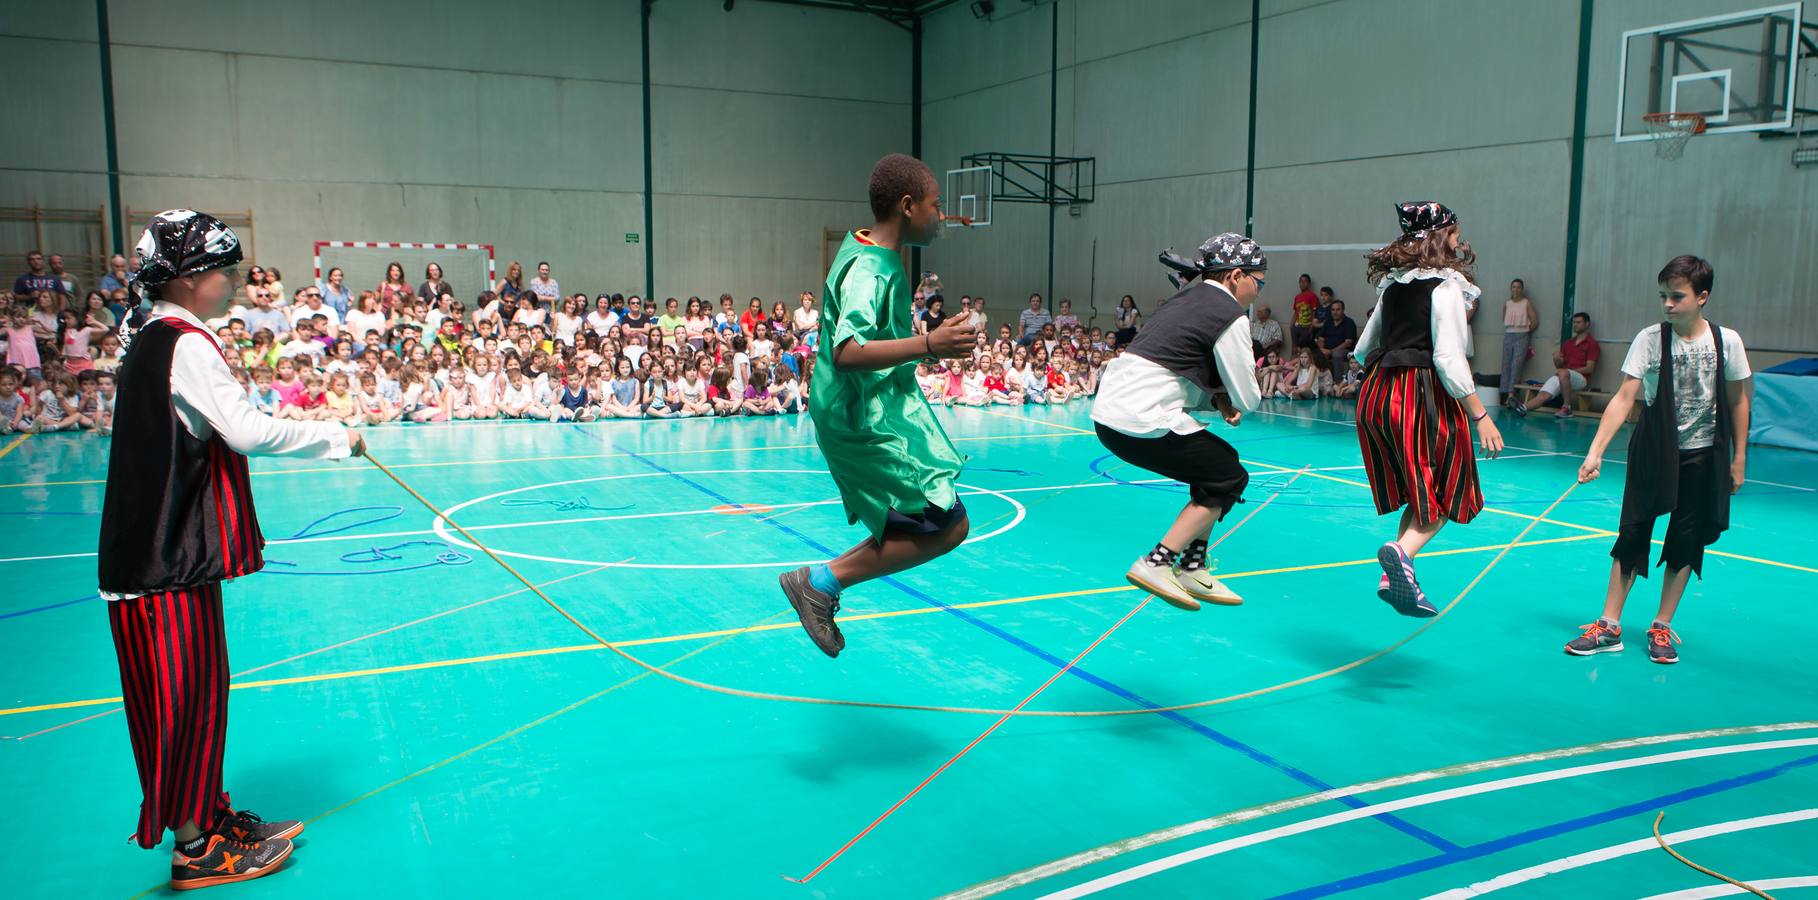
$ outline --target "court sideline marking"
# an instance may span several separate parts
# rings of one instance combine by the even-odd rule
[[[1665,744],[1722,738],[1818,729],[1818,719],[1759,725],[1736,726],[1609,740],[1463,763],[1398,775],[1247,807],[1117,841],[1001,876],[943,896],[938,900],[978,900],[1120,856],[1209,831],[1264,818],[1323,803],[1331,793],[1360,794],[1536,763]]]

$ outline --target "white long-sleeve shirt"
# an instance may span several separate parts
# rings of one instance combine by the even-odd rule
[[[1205,426],[1189,413],[1193,410],[1215,410],[1212,399],[1193,382],[1148,359],[1127,352],[1105,365],[1091,413],[1093,421],[1132,437],[1158,437],[1166,433],[1189,434],[1203,430]],[[1233,407],[1250,413],[1260,406],[1260,389],[1255,379],[1252,335],[1248,316],[1239,316],[1215,341],[1213,351],[1215,365]],[[1222,290],[1216,282],[1207,282]]]
[[[1470,325],[1467,315],[1467,303],[1479,296],[1480,290],[1451,269],[1423,269],[1405,270],[1384,278],[1377,286],[1378,308],[1368,318],[1352,354],[1357,358],[1366,360],[1381,340],[1382,320],[1380,301],[1389,284],[1428,278],[1442,279],[1431,295],[1431,330],[1433,342],[1433,367],[1440,382],[1450,397],[1463,398],[1476,390],[1469,362]]]

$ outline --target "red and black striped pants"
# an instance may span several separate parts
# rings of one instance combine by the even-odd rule
[[[1407,367],[1373,368],[1360,386],[1356,415],[1362,455],[1378,514],[1388,514],[1408,504],[1419,524],[1430,525],[1442,516],[1462,524],[1471,521],[1485,506],[1476,469],[1469,416],[1462,404],[1439,388],[1431,369]]]
[[[127,722],[143,795],[136,838],[141,847],[152,848],[162,840],[163,832],[191,821],[206,829],[229,807],[221,784],[230,674],[223,627],[221,583],[216,582],[107,603],[119,663]]]

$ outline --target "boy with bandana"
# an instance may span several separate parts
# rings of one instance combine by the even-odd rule
[[[362,438],[337,424],[278,421],[259,412],[230,370],[226,347],[202,323],[227,311],[234,290],[230,268],[243,258],[236,234],[211,215],[175,209],[155,216],[136,246],[141,262],[130,288],[151,310],[136,306],[121,333],[129,349],[119,368],[114,427],[98,549],[98,585],[107,606],[120,668],[126,717],[143,796],[135,838],[142,847],[154,848],[168,828],[176,833],[169,885],[178,891],[256,878],[276,870],[293,849],[289,839],[304,830],[298,821],[267,822],[251,812],[232,808],[221,783],[230,672],[223,628],[221,583],[262,569],[263,541],[253,504],[246,453],[337,459],[364,452]]]

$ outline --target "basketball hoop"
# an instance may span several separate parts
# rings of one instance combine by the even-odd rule
[[[1676,159],[1680,157],[1686,144],[1693,135],[1703,133],[1705,129],[1705,116],[1694,113],[1672,113],[1657,112],[1644,114],[1643,120],[1653,137],[1656,155],[1660,159]]]
[[[947,227],[961,227],[970,228],[974,227],[974,221],[971,216],[957,215],[946,215],[942,217],[944,222]]]

